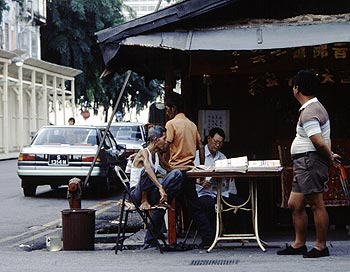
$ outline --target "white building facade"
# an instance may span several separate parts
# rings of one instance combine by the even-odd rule
[[[174,4],[180,0],[161,0],[163,1],[155,0],[124,0],[123,3],[127,6],[133,9],[133,10],[136,14],[136,17],[141,17],[155,11],[157,6],[160,3],[159,9],[161,9]],[[123,15],[129,20],[131,19],[129,13],[126,9],[123,9]]]
[[[75,115],[74,95],[75,77],[82,71],[71,68],[54,64],[41,60],[40,35],[40,26],[46,22],[46,0],[24,0],[22,10],[17,1],[7,1],[9,10],[3,12],[2,16],[0,42],[1,47],[0,52],[0,159],[16,158],[20,149],[24,146],[29,144],[33,135],[41,126],[50,124],[49,113],[54,114],[53,123],[59,124],[58,120],[65,120]],[[70,86],[70,90],[66,90],[66,86]]]

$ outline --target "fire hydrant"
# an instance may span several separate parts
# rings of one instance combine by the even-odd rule
[[[81,185],[81,181],[80,179],[75,177],[70,180],[68,186],[67,197],[69,201],[70,210],[71,209],[80,209],[81,207],[81,200],[82,192]]]

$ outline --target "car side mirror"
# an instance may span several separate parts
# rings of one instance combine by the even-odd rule
[[[125,156],[126,152],[126,147],[125,145],[121,145],[117,144],[119,145],[113,146],[113,153],[115,154],[119,157],[123,157],[124,154]]]

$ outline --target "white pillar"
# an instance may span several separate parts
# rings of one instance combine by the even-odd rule
[[[63,78],[61,78],[61,88],[62,96],[62,100],[63,108],[62,106],[63,112],[63,124],[67,123],[66,122],[66,111],[65,113],[66,105],[65,89],[65,79]]]
[[[48,99],[47,82],[47,73],[43,74],[43,108],[45,112],[44,111],[44,116],[45,124],[49,124],[49,109],[48,105],[49,105],[48,101],[49,97]]]
[[[75,97],[75,81],[74,77],[71,81],[71,96],[72,112],[72,116],[74,116],[75,118],[76,114],[75,116],[76,112]]]
[[[6,155],[9,151],[9,131],[10,133],[9,125],[9,121],[8,102],[8,63],[4,63],[3,72],[4,77],[3,80],[4,80],[3,85],[3,98],[2,96],[3,104],[3,136],[2,134],[3,140],[4,152]]]
[[[22,148],[24,144],[24,136],[25,134],[23,128],[24,130],[24,118],[23,91],[23,69],[21,65],[19,68],[18,66],[18,84],[19,82],[18,96],[19,110],[18,108],[19,113],[18,128],[18,134],[17,132],[18,137],[18,141],[20,148]]]
[[[36,78],[36,72],[33,70],[31,73],[31,87],[30,85],[31,91],[31,98],[30,121],[30,133],[38,131],[37,130],[37,112],[36,90],[35,86]]]
[[[56,126],[58,121],[57,110],[57,87],[56,76],[53,76],[53,104],[55,120],[55,124]]]

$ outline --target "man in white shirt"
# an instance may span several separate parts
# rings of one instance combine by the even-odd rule
[[[338,161],[341,157],[331,151],[330,122],[328,114],[325,108],[318,100],[316,96],[318,89],[318,83],[316,74],[308,70],[303,70],[298,72],[294,80],[293,89],[294,96],[301,106],[299,110],[299,117],[296,128],[296,136],[291,147],[291,155],[293,162],[293,178],[292,191],[289,198],[288,207],[292,212],[292,216],[295,232],[295,239],[293,243],[284,249],[277,252],[278,255],[303,255],[304,258],[316,258],[330,256],[329,251],[326,245],[329,220],[327,211],[324,205],[323,196],[328,178],[328,166],[333,165],[336,167],[340,165]],[[308,203],[313,214],[316,232],[316,239],[314,247],[309,251],[307,251],[306,242],[306,237],[308,225],[308,215],[305,208]]]
[[[206,215],[210,222],[213,229],[215,229],[215,223],[216,219],[215,214],[215,208],[217,192],[217,181],[213,178],[207,178],[203,180],[197,180],[196,188],[201,206]],[[207,138],[207,142],[208,142],[205,146],[205,166],[211,166],[215,165],[215,161],[219,160],[226,159],[226,157],[223,153],[219,151],[223,145],[225,137],[224,131],[220,128],[215,127],[211,129]],[[244,201],[237,193],[237,191],[234,179],[222,179],[222,195],[227,202],[233,205],[241,205]],[[198,150],[196,156],[194,163],[196,166],[200,164],[199,161],[199,155]]]
[[[131,193],[134,199],[141,209],[147,210],[156,205],[166,207],[168,201],[170,203],[180,190],[182,185],[183,175],[179,169],[174,169],[168,165],[163,163],[158,154],[164,152],[166,147],[166,129],[157,125],[150,128],[148,135],[150,144],[146,148],[139,151],[136,155],[132,163],[130,177],[130,183]],[[157,209],[152,212],[153,232],[148,230],[145,236],[143,249],[157,246],[156,237],[153,237],[153,234],[159,234],[164,220],[165,209]]]

